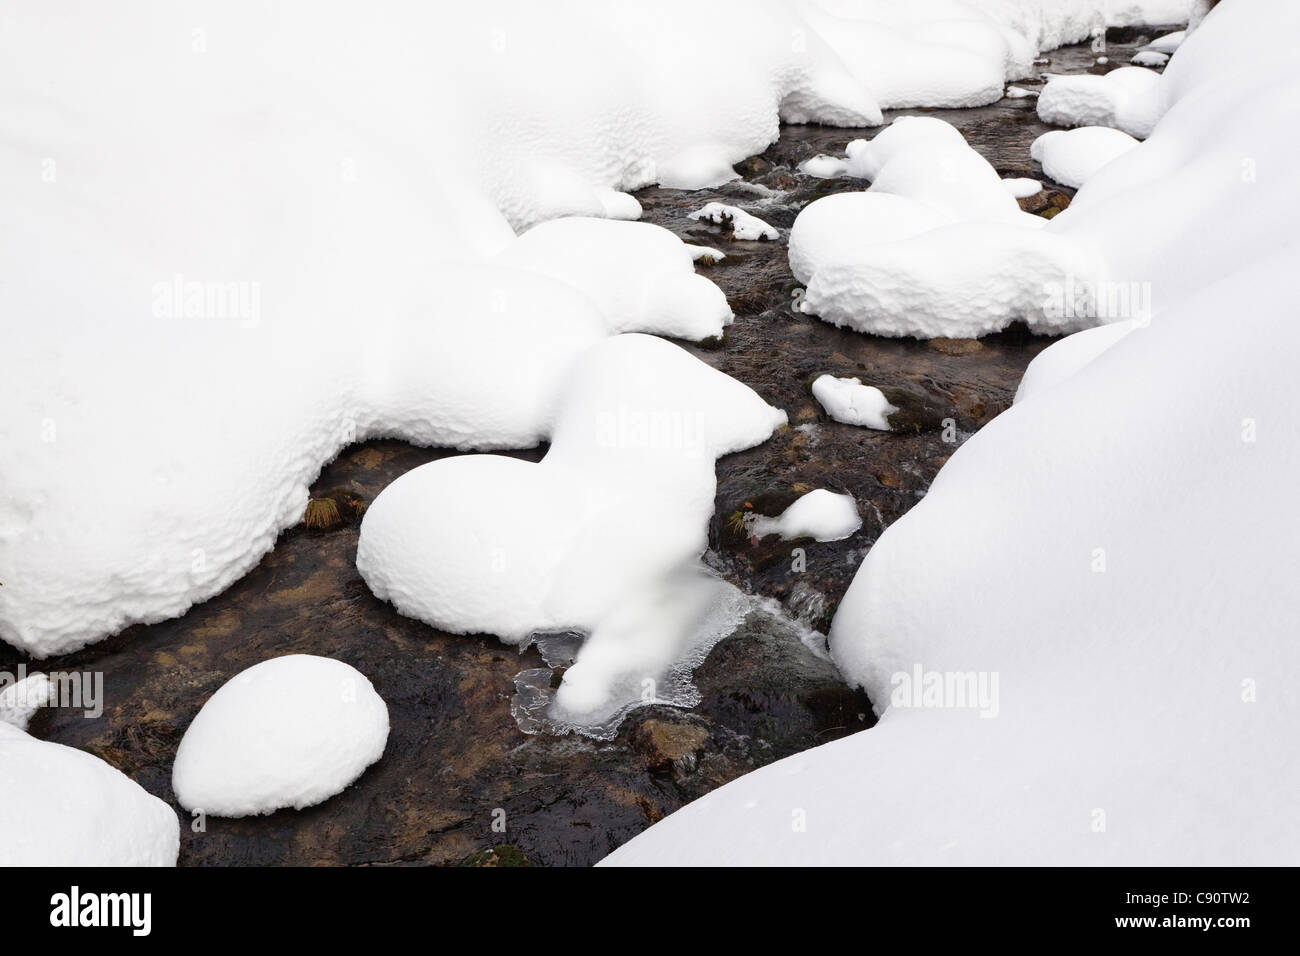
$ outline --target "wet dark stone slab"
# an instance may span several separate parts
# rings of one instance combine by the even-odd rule
[[[107,707],[95,720],[68,709],[41,711],[31,726],[37,736],[94,752],[176,807],[183,821],[181,864],[588,865],[692,799],[768,762],[871,726],[870,703],[776,619],[756,613],[715,648],[695,674],[702,702],[689,712],[655,705],[634,712],[613,741],[525,735],[510,716],[514,674],[544,665],[536,650],[520,654],[490,637],[451,636],[401,616],[371,595],[355,568],[357,510],[403,472],[449,453],[380,440],[349,448],[319,477],[312,495],[338,502],[339,522],[329,530],[291,529],[253,571],[222,594],[175,620],[134,628],[74,655],[27,665],[32,669],[102,671]],[[795,173],[796,163],[818,152],[840,153],[847,140],[877,131],[786,126],[779,143],[742,165],[745,181],[694,193],[652,188],[638,193],[647,220],[724,251],[728,257],[705,273],[725,290],[738,316],[722,344],[686,347],[788,412],[792,423],[763,446],[720,460],[710,562],[733,583],[781,601],[793,616],[824,630],[870,543],[919,499],[959,442],[1009,405],[1023,368],[1049,341],[1016,329],[974,341],[884,339],[840,330],[793,311],[784,237],[800,208],[821,195],[867,185],[857,180],[814,180]],[[209,819],[198,833],[171,794],[170,769],[181,735],[205,700],[230,677],[264,658],[304,652],[338,658],[366,673],[388,705],[392,728],[385,756],[345,792],[314,808],[240,820]],[[753,541],[733,530],[736,513],[780,507],[816,486],[854,494],[865,524],[853,537],[834,543]],[[1040,175],[1028,158],[1029,142],[1043,131],[1029,98],[966,111],[932,111],[954,123],[1004,175]],[[882,433],[831,422],[807,391],[810,381],[822,372],[859,376],[907,406],[909,429]],[[686,214],[713,198],[742,205],[783,230],[779,243],[729,242],[720,230],[687,220]],[[1074,72],[1091,67],[1091,54],[1083,47],[1055,53],[1043,68]],[[0,666],[12,672],[23,658],[0,647]],[[538,461],[541,448],[518,454]]]

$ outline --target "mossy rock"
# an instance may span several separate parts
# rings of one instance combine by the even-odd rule
[[[511,844],[502,844],[473,854],[465,859],[460,865],[467,867],[531,867],[531,863],[518,846]]]

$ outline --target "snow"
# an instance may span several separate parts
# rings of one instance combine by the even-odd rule
[[[650,336],[630,334],[609,339],[589,351],[573,372],[552,432],[551,448],[539,464],[486,454],[434,461],[402,475],[374,500],[362,522],[356,565],[373,592],[405,614],[452,633],[490,633],[511,644],[526,644],[537,632],[576,631],[587,637],[556,696],[557,713],[575,727],[608,729],[610,721],[643,693],[643,680],[661,681],[706,619],[725,616],[731,598],[706,577],[698,559],[707,546],[707,525],[714,506],[716,457],[764,442],[786,419],[746,386],[714,370],[675,345]]]
[[[1037,138],[1031,146],[1031,157],[1040,163],[1047,177],[1063,185],[1077,189],[1094,176],[1100,169],[1138,145],[1138,141],[1128,134],[1109,127],[1091,126],[1068,130],[1050,131]]]
[[[1004,187],[1017,199],[1030,197],[1042,191],[1042,185],[1038,180],[1027,178],[1008,177],[1003,180]]]
[[[760,515],[749,516],[748,529],[754,537],[760,538],[774,533],[785,540],[810,537],[819,542],[837,541],[852,536],[862,525],[853,495],[816,489],[801,496],[776,518]]]
[[[692,250],[666,229],[652,224],[569,217],[540,224],[527,231],[495,258],[494,263],[555,278],[584,292],[596,306],[609,332],[644,331],[692,340],[720,336],[733,317],[724,295],[714,283],[694,272]]]
[[[842,159],[824,154],[820,154],[804,161],[797,166],[797,171],[802,174],[825,179],[836,178],[848,174],[847,165]]]
[[[1294,639],[1299,520],[1290,504],[1300,448],[1290,424],[1297,414],[1293,367],[1300,341],[1292,222],[1300,208],[1300,185],[1286,175],[1256,182],[1241,174],[1243,156],[1265,169],[1285,169],[1297,135],[1276,117],[1295,112],[1294,58],[1286,48],[1261,56],[1260,31],[1291,35],[1300,25],[1300,9],[1282,0],[1219,4],[1180,50],[1168,69],[1176,95],[1149,140],[1096,175],[1043,233],[1094,246],[1110,269],[1151,282],[1158,307],[1150,323],[1097,329],[1042,352],[1013,407],[960,445],[918,505],[886,530],[868,554],[835,616],[829,646],[843,674],[866,689],[882,718],[875,728],[769,765],[693,802],[615,852],[614,864],[1286,865],[1300,856],[1292,796],[1300,785],[1294,746],[1300,702],[1289,690],[1300,676],[1300,647]],[[921,707],[904,692],[918,666],[927,677],[967,676],[996,692],[991,709],[950,697]],[[1137,231],[1123,214],[1140,203],[1169,212],[1155,227]]]
[[[1081,331],[1055,342],[1033,359],[1027,368],[1019,384],[1014,400],[1018,402],[1068,379],[1129,333],[1142,326],[1138,320],[1128,319]]]
[[[1155,68],[1164,66],[1169,61],[1169,55],[1164,53],[1151,50],[1142,50],[1132,56],[1130,61],[1134,66],[1149,67]]]
[[[884,193],[866,192],[839,193],[816,200],[804,208],[796,219],[789,236],[789,261],[793,275],[801,282],[810,283],[817,269],[843,261],[853,261],[867,254],[879,243],[901,239],[927,231],[950,221],[942,212],[916,200]]]
[[[812,394],[833,419],[842,423],[886,431],[890,430],[888,416],[899,410],[888,402],[883,393],[877,387],[865,385],[856,377],[838,378],[824,373],[814,381],[811,388]]]
[[[383,755],[389,732],[388,708],[365,676],[344,662],[318,656],[293,654],[267,660],[243,670],[220,687],[201,708],[182,737],[173,766],[172,787],[182,807],[212,816],[241,817],[315,805],[343,791]]]
[[[1167,55],[1172,55],[1186,39],[1187,31],[1181,30],[1162,35],[1147,45],[1144,49]]]
[[[4,686],[0,691],[0,722],[25,730],[37,710],[49,704],[52,690],[50,680],[46,674],[36,673]]]
[[[1104,26],[1186,22],[1196,5],[1194,0],[937,0],[912,4],[881,0],[814,0],[799,5],[810,27],[826,41],[883,109],[929,106],[968,107],[993,103],[1002,97],[1006,81],[1031,76],[1037,53],[1091,38]]]
[[[704,207],[689,214],[688,218],[699,221],[705,221],[731,228],[734,239],[751,241],[762,240],[774,241],[780,238],[778,230],[737,206],[714,202],[709,202]]]
[[[1187,2],[942,2],[923,12],[876,0],[860,4],[722,0],[709,13],[729,26],[726,56],[686,0],[647,5],[576,0],[559,11],[512,0],[452,9],[394,0],[383,17],[359,20],[343,7],[288,0],[269,19],[262,4],[236,1],[205,10],[198,26],[186,8],[111,10],[57,0],[6,22],[0,53],[8,79],[0,104],[24,134],[0,160],[6,181],[32,184],[11,196],[1,251],[0,309],[22,327],[0,358],[0,638],[39,658],[72,651],[132,625],[177,616],[241,578],[303,514],[309,484],[342,446],[378,435],[469,450],[520,447],[542,442],[575,362],[610,332],[636,330],[690,338],[714,337],[730,318],[719,292],[687,273],[680,250],[648,230],[597,229],[589,219],[633,220],[641,210],[631,191],[651,183],[696,189],[734,178],[732,164],[767,147],[782,120],[858,127],[881,122],[881,103],[987,100],[1030,69],[1036,51],[1086,37],[1098,22],[1180,18]],[[858,44],[885,50],[880,60],[844,62]],[[430,57],[429,36],[456,36]],[[588,224],[549,229],[558,216]]]
[[[1034,97],[1039,95],[1039,91],[1033,91],[1017,86],[1008,86],[1004,94],[1007,98],[1018,99]]]
[[[1037,111],[1040,119],[1047,123],[1064,126],[1109,126],[1141,139],[1147,137],[1162,111],[1159,91],[1161,74],[1139,66],[1129,66],[1115,69],[1103,75],[1084,74],[1051,76],[1038,98]]]
[[[0,721],[0,822],[0,866],[174,866],[179,850],[179,823],[173,809],[98,757],[63,745],[37,740],[6,721]]]
[[[869,141],[855,140],[845,149],[850,174],[873,180],[864,193],[837,194],[810,203],[796,219],[790,235],[790,264],[795,277],[808,285],[800,309],[830,323],[880,335],[966,338],[994,331],[1021,317],[1042,330],[1070,331],[1093,324],[1090,316],[1044,313],[1044,290],[1068,275],[1095,275],[1100,268],[1095,252],[1086,246],[1044,235],[1048,221],[1024,212],[992,166],[970,147],[952,125],[933,117],[902,117]]]

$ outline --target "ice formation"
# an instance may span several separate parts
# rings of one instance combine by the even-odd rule
[[[862,522],[853,495],[817,489],[803,495],[795,501],[777,518],[754,514],[748,524],[748,530],[756,539],[774,533],[786,540],[810,537],[819,542],[837,541],[849,537],[861,527]]]
[[[1075,188],[1080,187],[1107,164],[1137,146],[1139,141],[1119,130],[1098,125],[1067,130],[1057,130],[1046,133],[1036,139],[1031,146],[1031,157],[1040,163],[1047,177],[1063,185]]]
[[[340,793],[383,755],[389,731],[388,709],[366,677],[344,662],[318,656],[297,654],[268,659],[237,674],[214,693],[197,713],[180,742],[173,768],[172,787],[182,807],[212,816],[235,817],[269,813],[282,808],[303,809]]]
[[[1296,132],[1276,119],[1295,111],[1294,60],[1285,48],[1262,56],[1256,38],[1266,29],[1290,35],[1300,28],[1300,9],[1281,0],[1219,4],[1169,64],[1179,95],[1147,141],[1086,184],[1062,219],[1119,263],[1126,259],[1163,294],[1152,322],[1074,336],[1042,353],[1016,404],[963,444],[939,473],[923,501],[886,531],[869,553],[833,620],[831,650],[843,673],[866,688],[882,717],[876,728],[767,766],[688,805],[614,853],[608,863],[1168,865],[1289,864],[1300,858],[1300,828],[1291,805],[1300,780],[1294,749],[1300,702],[1289,690],[1300,677],[1300,647],[1294,639],[1298,520],[1289,504],[1300,459],[1292,365],[1300,348],[1293,226],[1300,209],[1300,183],[1283,174],[1258,183],[1243,173],[1242,157],[1280,171],[1296,151]],[[1157,230],[1135,230],[1124,215],[1139,200],[1174,215]],[[929,704],[912,693],[917,674],[940,691]],[[1251,68],[1223,72],[1223,63],[1247,63]]]
[[[834,420],[846,424],[887,431],[891,428],[887,417],[899,410],[889,402],[879,388],[863,384],[857,377],[838,378],[824,373],[813,382],[811,390],[814,397]]]
[[[35,739],[11,724],[0,720],[0,848],[0,866],[174,866],[179,852],[179,822],[173,809],[98,757],[73,748]]]

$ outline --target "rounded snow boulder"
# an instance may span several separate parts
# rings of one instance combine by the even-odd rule
[[[106,762],[84,751],[34,738],[12,724],[0,723],[0,862],[0,866],[175,866],[179,848],[179,824],[174,810]]]
[[[300,809],[317,804],[342,791],[383,755],[389,731],[388,709],[366,677],[344,662],[310,655],[287,655],[254,665],[229,680],[202,706],[180,743],[173,769],[173,789],[182,807],[215,816],[236,817],[269,813],[285,807]]]

